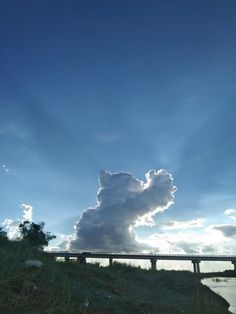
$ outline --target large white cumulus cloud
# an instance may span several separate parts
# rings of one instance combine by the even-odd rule
[[[167,208],[173,203],[176,188],[173,184],[173,177],[165,170],[150,170],[146,175],[146,183],[137,179],[132,175],[128,173],[116,173],[112,174],[106,171],[101,171],[100,176],[100,186],[97,195],[97,205],[93,208],[85,209],[76,225],[76,232],[77,236],[76,240],[71,241],[71,249],[119,251],[125,252],[138,250],[142,247],[136,240],[134,230],[132,227],[143,221],[147,221],[147,217],[151,218],[154,214]],[[146,218],[142,220],[143,215]]]

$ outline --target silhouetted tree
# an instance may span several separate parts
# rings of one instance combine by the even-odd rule
[[[7,240],[7,233],[2,229],[4,228],[0,227],[0,241],[3,240]]]
[[[38,248],[43,248],[43,247],[48,245],[49,241],[57,237],[49,232],[45,232],[43,231],[45,223],[43,222],[37,224],[33,222],[25,221],[19,225],[19,230],[23,241],[26,241],[31,245]]]

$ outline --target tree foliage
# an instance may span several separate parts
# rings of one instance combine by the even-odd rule
[[[51,240],[57,237],[49,232],[45,232],[43,231],[45,223],[43,222],[37,224],[33,222],[25,221],[19,225],[19,230],[23,241],[26,241],[31,245],[35,247],[42,248],[45,246],[48,246],[50,240]]]
[[[4,228],[0,227],[0,240],[7,240],[7,233],[2,229]]]

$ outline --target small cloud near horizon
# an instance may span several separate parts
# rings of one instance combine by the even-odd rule
[[[165,229],[181,229],[194,228],[198,228],[203,227],[203,223],[204,219],[200,218],[197,218],[192,220],[186,221],[178,221],[172,220],[166,223],[162,224],[163,226],[160,228]]]
[[[231,208],[226,210],[225,210],[224,214],[230,218],[234,220],[236,220],[236,209]]]
[[[26,220],[28,221],[32,221],[33,217],[33,206],[28,204],[24,204],[24,203],[18,206],[23,210],[22,217],[21,219],[17,219],[13,220],[9,218],[7,218],[1,223],[2,227],[6,230],[7,234],[7,237],[11,240],[17,239],[20,236],[19,229],[18,230],[20,223],[21,223]]]

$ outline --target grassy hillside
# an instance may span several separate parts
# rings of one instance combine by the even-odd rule
[[[103,268],[96,265],[78,265],[72,262],[67,263],[55,262],[54,259],[19,242],[0,242],[0,314],[40,314],[53,313],[57,314],[64,313],[99,313],[103,314],[108,313],[181,313],[197,313],[201,314],[208,313],[228,313],[228,303],[205,286],[190,272],[166,271],[151,271],[115,263],[111,268]],[[31,268],[25,268],[23,262],[28,259],[38,259],[45,264],[41,269]]]

